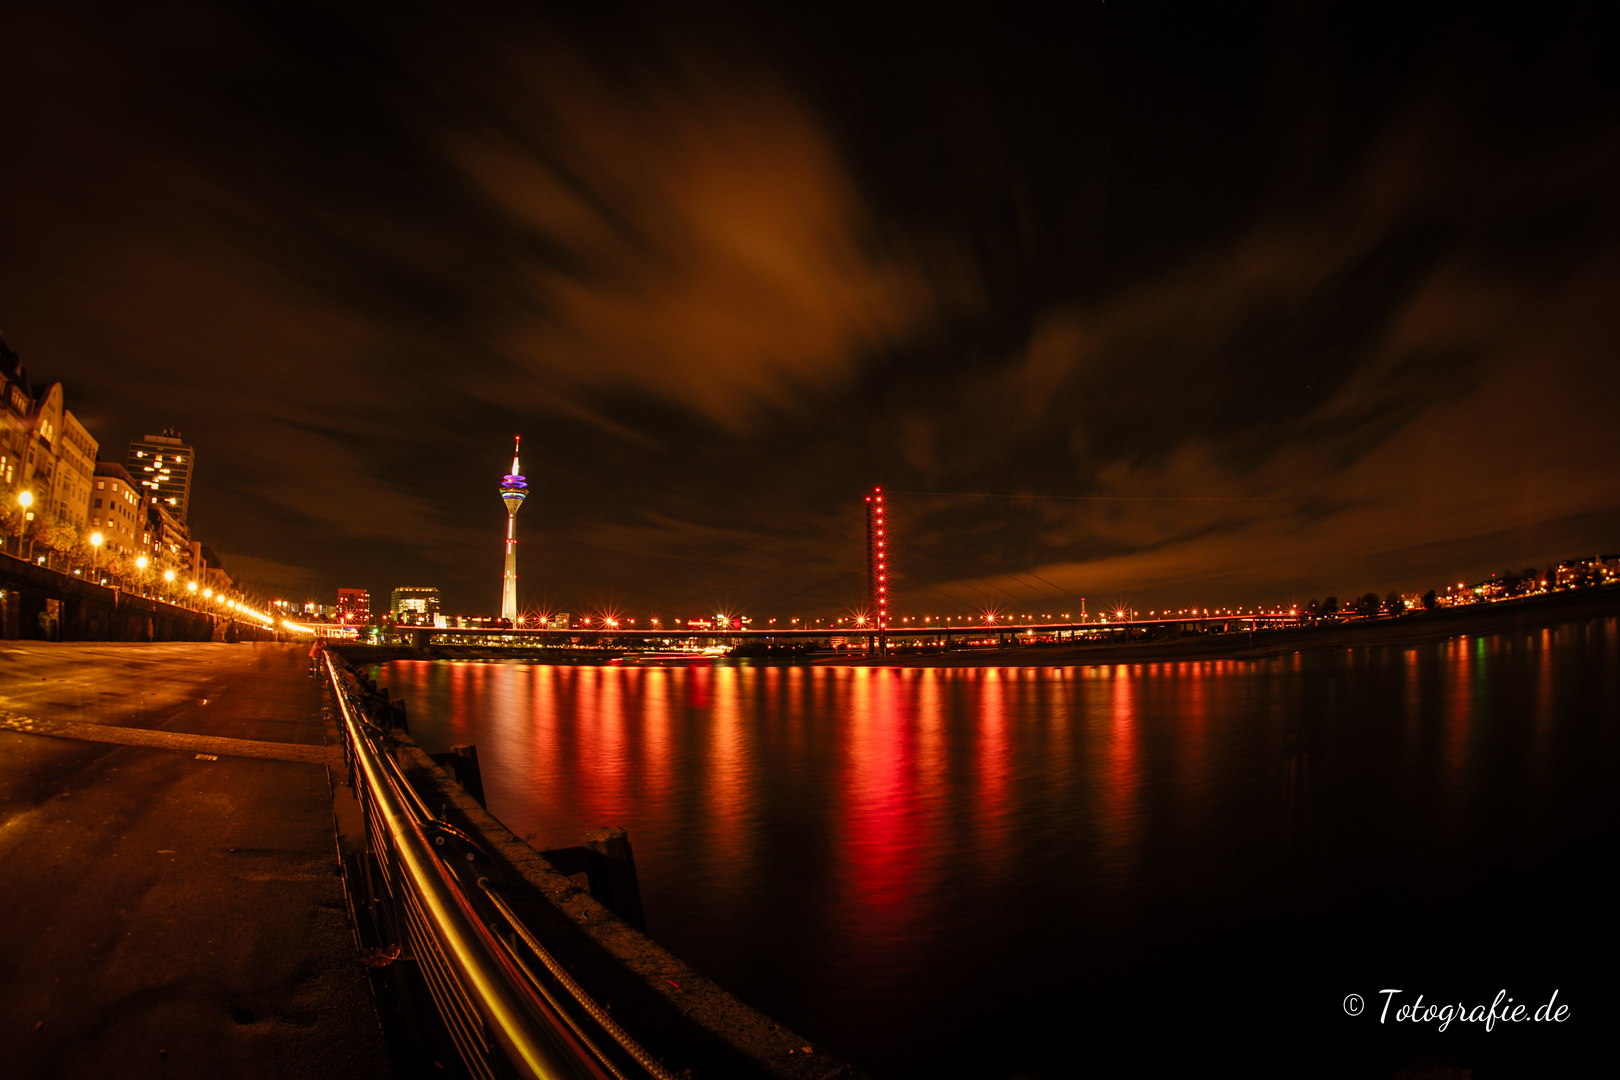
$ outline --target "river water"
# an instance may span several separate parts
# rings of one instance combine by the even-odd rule
[[[1620,729],[1620,626],[1607,616],[1514,634],[1457,637],[1418,646],[1324,650],[1265,659],[1050,668],[635,667],[402,661],[381,666],[377,680],[408,700],[414,737],[430,751],[477,743],[491,812],[538,848],[568,846],[595,825],[625,826],[634,844],[650,932],[665,946],[752,1004],[880,1077],[1150,1075],[1236,1064],[1247,1074],[1382,1077],[1422,1054],[1452,1059],[1479,1077],[1555,1072],[1592,1050],[1615,1016],[1613,894]],[[1491,1004],[1499,990],[1535,1010],[1557,989],[1565,1020],[1496,1025],[1395,1020],[1403,1003]]]

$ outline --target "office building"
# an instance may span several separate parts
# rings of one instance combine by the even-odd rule
[[[156,501],[160,502],[177,521],[183,524],[187,522],[194,457],[192,448],[185,444],[178,430],[166,427],[160,435],[149,435],[130,443],[127,469]]]
[[[439,590],[434,587],[396,587],[391,594],[391,611],[396,622],[403,625],[417,625],[428,626],[435,625],[440,609]]]
[[[351,623],[363,624],[370,621],[371,613],[368,589],[349,589],[339,588],[337,600],[337,615],[340,620]]]

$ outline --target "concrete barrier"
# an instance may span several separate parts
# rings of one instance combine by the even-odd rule
[[[240,623],[90,581],[7,555],[0,555],[0,640],[28,640],[153,642],[158,641],[229,641],[276,640],[275,632],[256,625]]]

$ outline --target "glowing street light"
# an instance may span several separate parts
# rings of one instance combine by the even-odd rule
[[[18,502],[24,512],[24,519],[22,527],[23,533],[19,535],[19,550],[21,546],[22,535],[27,533],[27,524],[33,521],[34,515],[31,509],[33,501],[32,491],[24,490],[18,496]],[[30,535],[28,542],[29,558],[32,558],[32,538]]]
[[[99,580],[99,550],[103,542],[103,537],[100,532],[96,532],[91,535],[90,540],[93,551],[93,576]]]

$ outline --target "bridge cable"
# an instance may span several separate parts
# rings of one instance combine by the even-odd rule
[[[902,549],[906,558],[914,565],[918,562],[931,563],[944,568],[953,575],[954,580],[949,583],[959,585],[978,593],[992,602],[999,602],[989,590],[996,589],[1015,601],[1020,598],[1015,593],[974,574],[969,570],[933,554],[922,554],[920,549],[913,549],[908,546]],[[905,569],[900,571],[908,585],[928,589],[938,595],[949,598],[953,606],[958,606],[971,611],[971,602],[950,596],[934,586],[914,581]]]
[[[1057,495],[1034,493],[969,493],[906,491],[888,491],[889,495],[909,495],[948,498],[1025,498],[1076,501],[1151,501],[1174,502],[1205,501],[1280,501],[1282,496],[1209,496],[1203,497],[1147,496],[1069,495]]]
[[[907,540],[901,547],[902,556],[911,566],[920,563],[930,563],[944,568],[953,579],[951,583],[964,587],[978,593],[992,603],[1001,603],[989,590],[997,590],[1015,602],[1022,599],[1018,594],[975,573],[971,570],[932,552],[925,553],[921,546],[915,547]],[[947,593],[920,582],[914,582],[910,574],[903,568],[907,563],[903,563],[899,573],[906,584],[929,589],[937,595],[949,597]],[[970,602],[950,596],[951,604],[970,611]]]
[[[716,552],[702,558],[685,562],[625,589],[626,594],[639,593],[651,586],[672,576],[683,573],[726,556],[738,553],[768,542],[794,535],[804,529],[853,514],[853,509],[844,509],[834,513],[811,519],[733,547]]]
[[[973,550],[975,557],[982,557],[986,555],[1006,565],[1014,575],[1020,575],[1032,578],[1045,584],[1058,593],[1073,600],[1077,600],[1084,604],[1085,598],[1077,595],[1034,572],[1020,567],[1011,561],[993,552],[981,552]],[[921,515],[908,509],[902,510],[914,521],[921,521]],[[943,533],[949,542],[960,544],[951,537],[949,533]],[[1042,599],[1056,599],[1056,596],[1048,595]],[[1037,587],[1035,591],[1044,592]]]
[[[798,556],[785,562],[761,570],[741,578],[733,579],[719,586],[709,588],[689,595],[671,603],[669,607],[673,609],[706,595],[712,595],[716,588],[727,589],[780,571],[796,564],[825,555],[829,553],[851,545],[856,541],[845,539],[817,551]]]
[[[1013,575],[1033,578],[1048,586],[1057,593],[1082,602],[1086,599],[1077,595],[1034,572],[1023,568],[1010,560],[991,551],[982,551],[978,549],[970,549],[947,533],[947,541],[968,552],[977,559],[991,558],[1005,565]],[[1049,594],[1042,599],[1055,599],[1054,595]],[[1035,592],[1046,592],[1036,586]]]
[[[932,562],[944,567],[956,575],[956,584],[961,584],[980,592],[986,592],[971,583],[977,582],[1003,593],[1012,600],[1021,604],[1028,602],[1028,597],[1015,592],[976,572],[972,569],[953,562],[934,552],[923,553],[922,547],[913,547],[908,540],[906,547],[907,555],[920,555],[922,561]],[[1014,575],[1024,575],[1035,578],[1073,599],[1085,600],[1031,572],[1022,570],[1008,560],[1000,560],[1011,568]],[[984,553],[966,548],[958,542],[949,539],[949,534],[942,534],[952,543],[962,546],[976,558],[982,558]],[[1056,599],[1051,594],[1041,596],[1043,600]],[[1046,592],[1037,586],[1033,589],[1038,593]],[[1027,583],[1017,582],[1028,587]]]
[[[864,570],[849,570],[836,576],[797,592],[776,598],[761,606],[776,605],[839,582],[854,575],[864,573]]]

